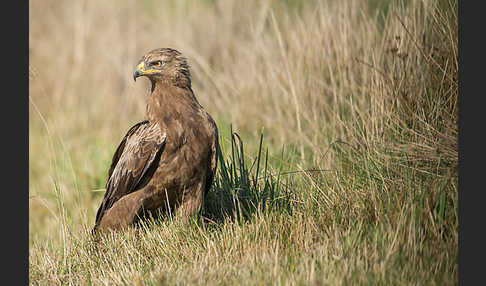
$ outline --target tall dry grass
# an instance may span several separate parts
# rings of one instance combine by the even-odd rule
[[[338,284],[371,283],[388,284],[455,283],[457,279],[457,126],[458,112],[457,1],[370,1],[382,5],[381,11],[365,1],[82,1],[29,1],[29,215],[30,283],[132,284],[139,280],[148,283],[247,284]],[[157,224],[141,236],[131,232],[106,238],[104,252],[93,250],[85,234],[92,225],[103,192],[92,191],[103,188],[112,154],[120,139],[131,125],[144,117],[148,81],[134,83],[131,79],[135,63],[144,52],[157,47],[174,47],[187,56],[192,69],[193,88],[200,102],[218,122],[225,156],[230,154],[230,123],[243,140],[250,164],[258,153],[260,133],[264,127],[264,147],[269,149],[269,175],[281,176],[280,187],[288,195],[284,202],[290,211],[255,209],[245,221],[225,219],[208,228],[196,223],[184,225],[169,221]],[[220,170],[208,204],[210,209],[244,195],[240,189],[266,191],[264,187],[249,180],[229,185]],[[221,191],[236,190],[228,199]],[[261,203],[256,195],[249,203]]]

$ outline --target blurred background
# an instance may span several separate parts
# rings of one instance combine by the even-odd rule
[[[230,123],[248,145],[248,153],[258,148],[260,133],[264,127],[265,143],[273,155],[284,149],[294,157],[294,169],[310,167],[347,171],[356,169],[342,153],[353,152],[350,148],[329,148],[334,141],[340,140],[366,153],[378,165],[376,177],[383,178],[384,189],[391,189],[404,182],[395,166],[406,166],[441,179],[457,165],[457,14],[447,14],[454,20],[450,21],[436,13],[435,6],[450,7],[448,1],[293,1],[289,0],[205,1],[186,0],[174,1],[136,0],[126,1],[64,1],[29,1],[29,226],[30,242],[62,238],[59,226],[67,218],[68,226],[90,228],[102,196],[108,168],[113,152],[128,128],[145,118],[145,99],[149,85],[147,78],[134,82],[132,76],[136,64],[143,54],[154,48],[173,47],[188,57],[196,97],[217,122],[222,137],[228,136]],[[413,179],[406,184],[419,184]],[[429,185],[437,184],[432,178]]]

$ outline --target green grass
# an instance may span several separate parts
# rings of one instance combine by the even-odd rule
[[[457,1],[371,1],[186,1],[127,3],[30,1],[29,66],[29,283],[35,285],[55,284],[110,285],[447,285],[458,284],[458,181],[457,122],[458,118]],[[145,221],[140,227],[117,233],[107,233],[95,244],[90,233],[103,192],[112,153],[129,127],[144,118],[147,82],[130,81],[134,65],[141,55],[154,47],[171,46],[180,49],[189,59],[196,97],[218,123],[221,144],[215,183],[206,197],[201,213],[186,222],[170,215]],[[64,49],[56,49],[60,40]]]

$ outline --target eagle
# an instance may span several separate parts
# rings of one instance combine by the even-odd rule
[[[205,195],[212,185],[217,165],[218,130],[214,120],[203,108],[197,100],[191,87],[191,80],[187,59],[177,50],[170,48],[159,48],[146,53],[137,64],[133,79],[144,76],[150,80],[150,89],[147,96],[146,119],[131,127],[121,141],[113,156],[111,165],[109,168],[105,194],[97,213],[93,231],[110,229],[115,230],[132,226],[148,214],[171,213],[177,216],[187,217],[199,212]]]

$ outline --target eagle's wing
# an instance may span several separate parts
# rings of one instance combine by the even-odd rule
[[[106,185],[106,191],[102,203],[97,212],[96,219],[96,225],[98,225],[105,212],[118,200],[122,197],[138,189],[138,186],[148,181],[153,174],[156,168],[165,144],[166,134],[162,132],[156,123],[151,123],[148,121],[143,121],[133,126],[127,133],[119,145],[113,157],[109,172],[109,176]]]

